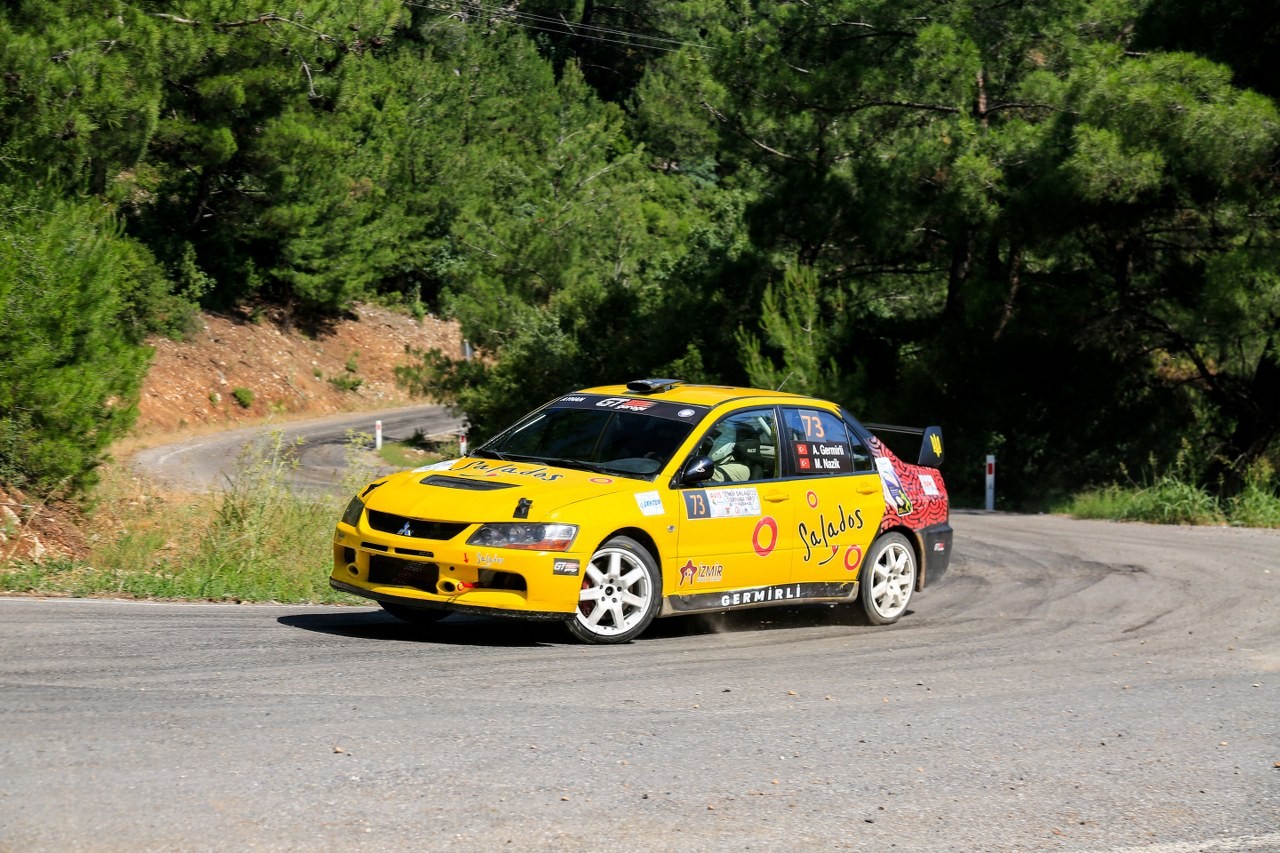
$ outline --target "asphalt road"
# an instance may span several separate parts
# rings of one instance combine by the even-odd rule
[[[384,441],[408,440],[418,431],[427,437],[459,432],[462,422],[441,406],[414,406],[373,413],[332,415],[316,419],[234,430],[189,439],[179,443],[139,451],[130,460],[135,467],[169,487],[201,490],[225,485],[245,458],[246,448],[262,453],[274,439],[273,433],[278,433],[281,443],[298,463],[291,480],[296,487],[313,490],[332,490],[340,485],[347,462],[349,433],[354,432],[374,437],[376,421],[381,420]]]
[[[0,850],[13,851],[787,850],[1030,851],[1278,851],[1280,840],[1280,532],[1126,525],[1055,518],[957,513],[954,565],[947,580],[921,594],[898,625],[879,629],[831,608],[743,612],[717,621],[690,617],[658,621],[647,636],[624,647],[575,646],[558,626],[453,617],[425,630],[403,625],[367,607],[287,607],[0,599]]]

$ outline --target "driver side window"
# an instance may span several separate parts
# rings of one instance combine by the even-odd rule
[[[696,451],[713,459],[712,483],[755,482],[778,477],[777,450],[777,422],[773,408],[762,408],[736,412],[721,420],[708,431]]]

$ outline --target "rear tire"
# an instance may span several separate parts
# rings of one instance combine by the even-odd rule
[[[917,563],[915,553],[906,537],[898,533],[886,533],[876,540],[862,570],[859,599],[869,621],[877,625],[893,624],[906,612],[916,583]]]
[[[594,644],[619,644],[629,642],[646,629],[656,614],[661,598],[661,579],[655,560],[648,550],[630,537],[616,536],[609,540],[592,555],[585,568],[578,608],[573,617],[566,623],[570,632],[581,641]]]
[[[406,605],[394,604],[380,601],[379,605],[386,613],[403,621],[417,625],[426,625],[433,624],[448,615],[447,611],[433,608],[419,608]]]

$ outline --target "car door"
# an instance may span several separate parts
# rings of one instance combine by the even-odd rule
[[[688,598],[685,603],[706,602],[700,594],[787,583],[796,539],[791,519],[793,508],[792,493],[780,481],[777,416],[772,406],[740,410],[725,416],[706,429],[694,452],[712,458],[715,470],[714,479],[680,490],[680,525],[675,563],[665,573],[668,593]]]
[[[791,579],[797,583],[835,582],[848,583],[854,582],[884,513],[883,487],[869,450],[836,413],[824,409],[793,406],[782,408],[782,466],[793,495],[796,546],[792,554]]]

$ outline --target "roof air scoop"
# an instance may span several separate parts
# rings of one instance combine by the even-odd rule
[[[627,383],[626,388],[631,392],[643,394],[651,394],[664,392],[677,385],[683,384],[683,380],[670,378],[651,378],[631,381]]]

